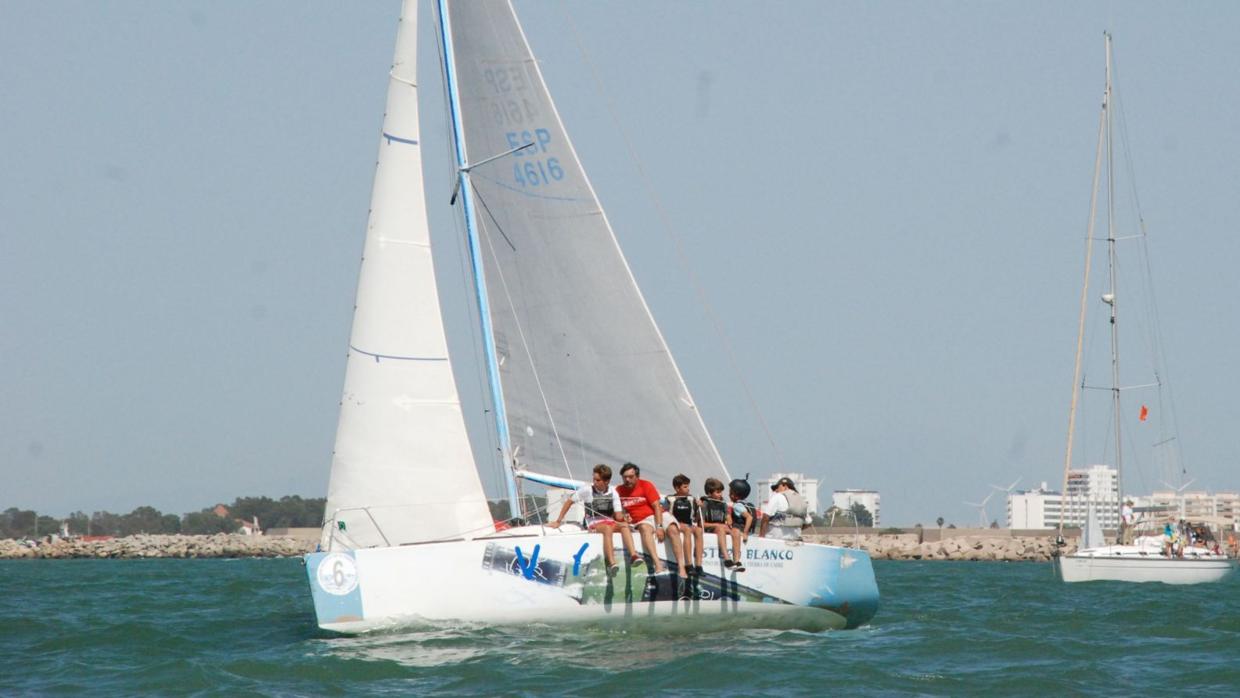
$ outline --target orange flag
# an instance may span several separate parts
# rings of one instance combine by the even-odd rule
[[[1149,412],[1148,407],[1143,404],[1140,409],[1139,416],[1139,421],[1143,422],[1147,420]]]

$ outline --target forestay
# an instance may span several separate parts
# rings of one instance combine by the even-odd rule
[[[325,530],[325,545],[334,539],[352,548],[478,535],[494,530],[468,439],[447,350],[432,261],[424,195],[416,86],[416,2],[405,2],[390,82],[358,289],[327,502],[327,513],[347,525]]]
[[[697,488],[708,475],[727,479],[726,470],[632,276],[608,222],[571,145],[510,4],[505,0],[449,2],[450,28],[468,163],[479,163],[530,142],[532,146],[476,167],[470,172],[502,387],[514,459],[521,466],[584,478],[593,464],[632,461],[642,466],[644,476],[666,489],[677,471],[691,476]]]

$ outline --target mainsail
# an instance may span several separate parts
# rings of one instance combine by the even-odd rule
[[[726,470],[664,341],[640,293],[597,198],[572,147],[509,1],[448,1],[450,37],[466,157],[472,191],[513,460],[520,466],[584,478],[594,463],[639,463],[645,477],[665,489],[679,471],[694,479],[696,489],[705,477],[727,478]],[[500,159],[494,156],[531,144]]]
[[[356,302],[327,501],[327,517],[336,517],[336,524],[325,530],[325,548],[334,536],[350,547],[370,547],[475,535],[494,530],[468,438],[447,349],[432,260],[424,194],[416,85],[416,3],[409,1],[401,21],[389,87]]]

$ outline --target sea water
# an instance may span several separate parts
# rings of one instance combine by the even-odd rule
[[[238,694],[291,695],[352,694],[649,694],[656,690],[716,696],[779,693],[814,695],[967,694],[1240,695],[1240,578],[1194,587],[1100,583],[1063,585],[1048,564],[980,562],[875,562],[882,602],[873,623],[858,630],[815,633],[751,630],[672,636],[660,632],[520,627],[450,626],[410,633],[338,638],[316,629],[303,567],[299,559],[246,559],[238,560],[21,560],[0,562],[0,695],[49,694]]]

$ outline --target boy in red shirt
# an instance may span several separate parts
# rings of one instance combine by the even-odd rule
[[[615,488],[621,500],[622,505],[630,518],[630,524],[639,531],[643,544],[643,549],[653,560],[655,575],[665,572],[655,541],[656,530],[660,541],[663,537],[662,516],[662,509],[659,503],[661,497],[652,482],[640,479],[640,469],[634,463],[625,463],[620,470],[623,483]],[[631,561],[635,565],[643,561],[635,553]]]

